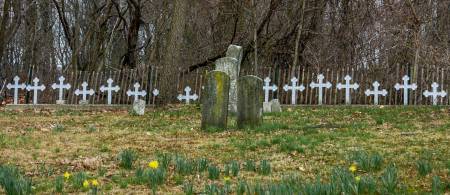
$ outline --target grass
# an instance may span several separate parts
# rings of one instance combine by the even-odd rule
[[[264,115],[264,125],[254,129],[238,130],[234,119],[230,118],[228,131],[206,132],[200,130],[200,112],[197,106],[157,109],[142,116],[130,116],[127,111],[119,112],[85,112],[71,111],[44,113],[38,111],[16,112],[0,112],[0,165],[15,164],[21,171],[17,181],[32,181],[33,192],[37,194],[50,194],[60,191],[70,194],[85,193],[94,190],[83,188],[83,181],[96,178],[100,182],[99,193],[112,194],[123,194],[132,191],[142,194],[151,194],[154,190],[160,194],[172,194],[225,193],[246,194],[264,191],[280,194],[285,192],[320,193],[334,188],[346,192],[355,190],[360,193],[428,193],[441,194],[449,191],[450,157],[449,151],[450,111],[447,107],[306,107],[291,109],[284,112]],[[117,157],[125,150],[134,151],[139,158]],[[159,171],[148,169],[148,163],[154,160],[159,162]],[[61,177],[66,170],[72,173],[71,179],[61,181]],[[348,172],[348,166],[355,163],[359,169],[355,173]],[[6,193],[5,187],[1,186],[0,194]],[[224,182],[224,177],[231,177],[230,182]],[[427,166],[432,164],[432,170],[427,170]]]

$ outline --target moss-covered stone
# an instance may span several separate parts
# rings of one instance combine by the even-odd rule
[[[239,128],[256,127],[261,125],[263,118],[262,119],[263,113],[263,80],[255,76],[250,75],[239,78],[237,82],[238,86],[237,116],[237,124]]]
[[[212,129],[226,129],[228,112],[229,93],[230,83],[230,78],[225,72],[219,71],[210,71],[206,76],[206,83],[202,97],[202,118],[201,127],[203,130]]]

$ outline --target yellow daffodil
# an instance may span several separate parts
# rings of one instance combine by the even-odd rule
[[[158,161],[151,161],[148,165],[149,167],[153,169],[157,169],[159,165]]]
[[[88,188],[89,186],[89,181],[88,180],[84,180],[83,185],[84,188]]]
[[[356,176],[355,179],[356,182],[360,182],[361,178],[360,176]]]
[[[92,179],[91,182],[91,183],[93,187],[97,187],[99,184],[97,180],[96,179]]]
[[[352,164],[349,168],[349,172],[350,171],[353,173],[357,171],[357,165],[356,164]]]
[[[231,181],[231,178],[229,176],[225,176],[224,179],[225,182],[227,182]]]
[[[63,175],[66,180],[68,180],[71,176],[72,175],[68,172],[65,172],[64,175]]]

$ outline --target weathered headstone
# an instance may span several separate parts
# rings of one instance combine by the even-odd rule
[[[63,93],[64,89],[70,89],[71,87],[71,85],[69,84],[64,84],[65,78],[62,76],[60,76],[58,80],[59,80],[59,84],[55,83],[51,86],[54,90],[58,89],[58,95],[59,99],[56,102],[56,104],[65,104],[65,100],[63,98]]]
[[[41,91],[45,90],[46,87],[43,85],[38,86],[40,85],[38,84],[40,80],[36,77],[33,81],[34,85],[29,85],[25,88],[29,91],[33,91],[33,104],[36,105],[38,101],[38,93],[39,89]]]
[[[380,95],[385,96],[386,96],[388,92],[387,91],[386,89],[382,89],[381,91],[379,90],[380,84],[378,81],[376,81],[372,84],[374,88],[373,92],[372,90],[371,92],[368,88],[365,92],[366,96],[368,96],[373,95],[374,97],[374,104],[377,105],[378,105],[379,101],[379,97]]]
[[[74,94],[78,96],[81,95],[82,95],[82,99],[79,102],[79,104],[84,105],[88,104],[87,95],[94,95],[95,93],[96,92],[92,89],[87,90],[89,89],[87,89],[88,85],[88,83],[87,82],[83,82],[82,85],[82,90],[76,89],[74,93]]]
[[[237,80],[239,76],[240,68],[242,60],[243,54],[243,48],[240,46],[234,45],[230,45],[227,50],[226,55],[226,56],[227,57],[216,60],[215,65],[216,65],[215,70],[225,72],[230,78],[229,102],[229,104],[228,108],[230,112],[230,113],[235,114],[237,110]]]
[[[240,70],[241,61],[242,63],[243,53],[243,48],[241,46],[235,45],[230,45],[228,48],[226,53],[226,57],[231,57],[236,59],[237,61],[238,67],[238,74]]]
[[[137,115],[140,115],[141,116],[145,114],[145,112],[146,102],[143,100],[137,99],[139,100],[135,100],[133,104],[133,113]]]
[[[337,85],[337,89],[342,90],[340,89],[345,89],[345,103],[348,105],[352,104],[351,103],[351,97],[350,93],[351,89],[356,90],[359,88],[359,84],[358,83],[350,84],[350,82],[352,79],[350,75],[346,75],[344,78],[345,82],[346,80],[345,84],[338,83]]]
[[[439,84],[435,82],[433,82],[431,86],[432,86],[432,91],[425,90],[423,93],[424,96],[427,97],[431,96],[432,98],[433,105],[437,106],[438,97],[444,97],[448,94],[443,90],[439,92],[438,90]]]
[[[204,130],[211,128],[218,129],[226,129],[227,124],[228,108],[229,93],[230,83],[230,79],[228,75],[224,72],[220,71],[210,71],[206,76],[206,82],[205,89],[202,96],[202,117],[201,128]]]
[[[278,99],[274,99],[270,101],[271,111],[272,112],[282,112],[281,104],[280,103]]]
[[[238,90],[237,121],[238,128],[255,127],[262,124],[263,116],[263,91],[262,86],[263,88],[263,83],[262,79],[251,75],[247,75],[249,76],[240,77],[237,82],[238,86]]]
[[[236,84],[239,73],[238,61],[236,58],[230,57],[226,57],[218,59],[215,63],[216,69],[214,70],[225,72],[230,78],[229,100],[229,104],[228,109],[232,114],[236,113],[237,109],[237,86]]]
[[[103,86],[103,84],[100,88],[101,93],[102,92],[106,91],[107,93],[107,103],[108,105],[112,104],[112,91],[118,92],[120,89],[120,87],[118,86],[112,86],[112,85],[114,81],[110,78],[107,81],[108,85],[107,86]]]
[[[189,86],[186,86],[184,92],[185,90],[185,95],[179,94],[177,98],[180,102],[181,101],[185,100],[186,102],[186,104],[190,104],[190,101],[193,100],[194,100],[194,101],[198,99],[198,95],[194,93],[192,96],[190,93],[192,90]]]
[[[14,80],[14,84],[9,83],[7,86],[7,89],[14,89],[14,104],[17,105],[18,103],[18,93],[19,89],[25,89],[26,87],[25,83],[21,84],[19,84],[20,78],[17,76],[15,76],[13,80]]]
[[[417,85],[414,83],[410,85],[409,84],[409,80],[410,80],[409,76],[405,75],[402,79],[403,81],[403,85],[402,85],[398,83],[394,86],[397,91],[401,89],[403,89],[403,95],[404,105],[408,105],[408,96],[409,98],[408,91],[410,89],[415,90],[417,89]]]

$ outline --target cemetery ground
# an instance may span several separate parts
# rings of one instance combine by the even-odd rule
[[[149,194],[153,192],[158,194],[225,193],[260,193],[264,190],[276,194],[300,193],[316,194],[348,192],[352,194],[423,193],[448,193],[450,184],[449,178],[450,170],[450,107],[305,107],[287,108],[281,113],[264,114],[264,125],[255,129],[239,130],[230,118],[228,131],[200,131],[200,107],[194,106],[174,106],[168,109],[156,108],[141,116],[134,116],[125,111],[117,112],[85,112],[64,110],[58,111],[12,111],[0,110],[0,194],[15,188],[40,194],[52,194],[56,192],[75,193],[123,194],[133,192],[137,194]]]

